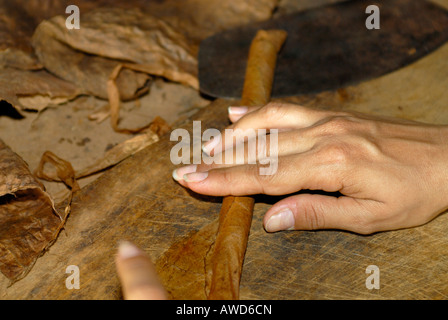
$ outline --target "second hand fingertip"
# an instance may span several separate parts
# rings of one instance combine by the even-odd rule
[[[129,259],[137,256],[141,256],[144,252],[142,250],[132,243],[128,241],[120,241],[118,247],[118,257],[121,259]]]

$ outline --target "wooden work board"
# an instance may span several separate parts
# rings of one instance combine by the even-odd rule
[[[114,263],[118,240],[130,240],[142,247],[155,262],[172,246],[217,218],[221,205],[221,198],[197,195],[183,188],[172,179],[172,171],[177,167],[170,162],[170,150],[178,142],[171,142],[168,135],[159,142],[145,149],[111,169],[75,195],[71,212],[64,229],[53,246],[38,260],[31,271],[25,278],[10,286],[6,278],[0,277],[0,299],[121,299],[121,293]],[[241,279],[241,299],[446,299],[448,295],[448,214],[443,214],[422,227],[379,233],[367,236],[335,230],[325,231],[290,231],[271,234],[265,232],[261,223],[264,214],[276,198],[258,196]],[[448,43],[436,51],[407,67],[377,79],[335,91],[284,99],[311,107],[339,110],[354,110],[373,114],[393,116],[433,123],[448,124]],[[228,123],[226,110],[231,101],[217,100],[181,125],[192,131],[192,120],[201,120],[203,128],[224,128]],[[66,289],[66,268],[72,264],[80,268],[80,290]],[[366,268],[370,265],[377,265],[380,271],[380,289],[367,289],[365,283],[367,277]]]

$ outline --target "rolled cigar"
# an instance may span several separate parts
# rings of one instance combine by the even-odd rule
[[[219,226],[214,248],[211,265],[212,272],[210,288],[208,300],[234,300],[239,299],[239,290],[241,274],[253,215],[254,201],[253,197],[237,197],[229,196],[224,198],[219,217]],[[251,44],[246,71],[241,103],[244,106],[262,106],[268,103],[270,99],[277,56],[288,34],[282,30],[259,30]]]

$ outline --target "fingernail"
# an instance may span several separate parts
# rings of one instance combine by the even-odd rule
[[[221,140],[221,139],[219,135],[215,137],[214,137],[209,141],[203,144],[202,149],[202,150],[205,154],[210,155],[211,151],[218,145]]]
[[[174,180],[178,181],[183,180],[184,175],[196,172],[197,168],[197,165],[188,165],[190,166],[185,166],[177,169],[173,171],[172,175]]]
[[[185,174],[184,176],[184,180],[187,182],[200,182],[204,180],[208,177],[208,172],[196,172],[198,173],[193,173]]]
[[[265,226],[266,231],[270,232],[274,232],[278,231],[287,230],[294,228],[295,222],[294,217],[292,211],[288,208],[287,208],[277,213],[270,217]]]
[[[118,256],[122,259],[127,259],[142,255],[143,251],[129,241],[122,241],[119,243],[118,252]]]
[[[241,107],[231,106],[229,107],[228,108],[228,113],[231,115],[243,115],[247,113],[248,111],[248,107],[240,106]]]

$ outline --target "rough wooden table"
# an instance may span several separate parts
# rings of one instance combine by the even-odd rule
[[[121,239],[131,240],[142,247],[155,262],[171,245],[199,229],[217,217],[222,199],[197,195],[184,189],[172,180],[171,173],[175,167],[170,160],[170,150],[176,143],[165,137],[162,141],[140,152],[107,172],[76,194],[70,216],[56,243],[39,259],[27,277],[9,287],[7,279],[0,276],[0,299],[119,299],[121,294],[114,264],[117,242]],[[446,212],[422,227],[364,236],[340,231],[294,231],[269,234],[263,230],[262,217],[274,199],[267,197],[258,197],[243,270],[241,286],[241,298],[246,299],[448,299],[448,216]],[[355,110],[373,114],[394,116],[431,123],[448,124],[448,43],[435,52],[407,67],[378,79],[336,91],[286,99],[312,107],[322,107],[339,110]],[[231,102],[218,99],[184,124],[185,128],[192,129],[192,120],[202,120],[203,128],[223,128],[226,124],[226,108]],[[367,290],[365,283],[367,276],[366,267],[374,264],[380,268],[380,289]],[[80,270],[80,290],[66,289],[66,267],[76,265]]]

